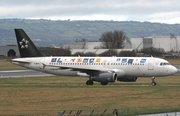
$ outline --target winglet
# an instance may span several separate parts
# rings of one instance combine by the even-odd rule
[[[27,57],[41,57],[43,56],[31,40],[28,36],[24,31],[23,29],[14,29],[15,31],[17,42],[20,54],[20,55],[22,58]]]

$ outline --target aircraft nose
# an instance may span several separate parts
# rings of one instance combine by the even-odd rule
[[[178,69],[177,68],[173,66],[171,70],[172,75],[173,74],[177,73]]]

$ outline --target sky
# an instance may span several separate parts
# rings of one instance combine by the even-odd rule
[[[154,22],[172,24],[180,24],[180,0],[0,0],[0,19],[10,18],[31,19],[35,19],[66,20],[70,19],[71,20],[103,20],[108,21],[112,20],[117,21],[131,21],[150,22]]]

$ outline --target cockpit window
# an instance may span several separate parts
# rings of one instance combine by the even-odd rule
[[[163,62],[159,64],[161,65],[159,66],[164,66],[169,65],[171,64],[167,62]]]

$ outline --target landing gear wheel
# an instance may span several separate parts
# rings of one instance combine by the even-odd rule
[[[101,85],[107,85],[109,83],[107,82],[101,82]]]
[[[156,86],[156,82],[152,82],[152,84],[151,82],[152,86]]]
[[[155,77],[152,77],[152,81],[151,85],[154,86],[156,86]]]
[[[91,80],[87,80],[86,85],[93,85],[95,83]]]

